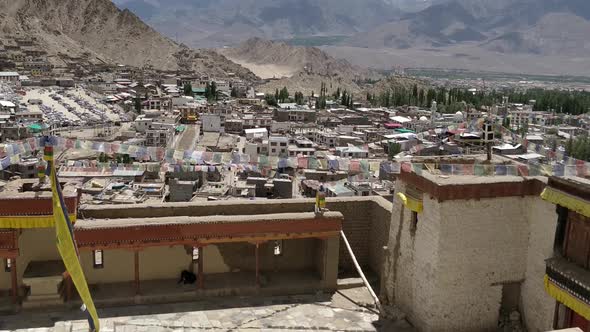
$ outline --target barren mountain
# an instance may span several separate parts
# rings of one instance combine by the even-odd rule
[[[249,72],[212,51],[192,51],[163,36],[144,23],[134,14],[128,10],[120,10],[109,0],[0,0],[0,41],[3,36],[28,36],[36,38],[39,45],[54,59],[60,53],[78,56],[87,53],[92,58],[97,58],[107,62],[114,62],[134,66],[150,65],[157,69],[174,70],[179,67],[179,59],[184,68],[205,71],[212,74],[218,72],[229,71],[251,78],[255,77]]]
[[[281,42],[274,42],[256,38],[252,38],[234,48],[226,48],[220,50],[227,58],[249,69],[262,78],[268,78],[280,79],[271,82],[265,86],[274,91],[276,87],[287,86],[290,90],[307,92],[318,91],[322,82],[353,91],[361,89],[357,83],[369,79],[378,79],[382,76],[375,72],[363,69],[352,65],[345,60],[333,58],[318,48],[313,47],[291,46]]]
[[[286,44],[282,42],[276,42],[265,40],[258,38],[251,38],[235,48],[226,48],[219,51],[234,62],[240,63],[254,72],[260,77],[265,78],[273,78],[290,77],[299,72],[325,76],[332,76],[355,77],[368,76],[368,72],[352,65],[345,60],[336,59],[328,55],[319,49],[314,47],[292,46]],[[265,67],[275,68],[279,75],[275,75],[275,70],[265,70]]]
[[[127,8],[136,13],[149,24],[170,37],[175,38],[189,45],[197,47],[217,47],[235,45],[252,37],[259,37],[267,39],[285,39],[296,37],[349,35],[366,30],[393,19],[401,13],[394,3],[400,0],[229,0],[201,0],[197,1],[185,0],[112,0],[122,8]]]
[[[588,46],[587,36],[590,31],[590,3],[586,0],[449,0],[431,6],[421,11],[405,15],[402,19],[383,24],[369,31],[360,33],[342,42],[341,45],[370,48],[395,48],[400,49],[438,47],[479,44],[485,49],[505,53],[531,53],[545,55],[569,55],[578,56],[587,54]]]

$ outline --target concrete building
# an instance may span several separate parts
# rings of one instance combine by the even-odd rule
[[[339,244],[339,233],[343,225],[356,231],[349,234],[349,241],[362,265],[379,272],[380,254],[389,221],[391,204],[382,199],[329,200],[328,207],[331,211],[318,218],[313,212],[313,200],[300,200],[271,201],[236,201],[134,205],[88,206],[76,222],[74,231],[78,245],[82,267],[92,289],[95,302],[99,307],[110,305],[114,299],[120,304],[146,303],[197,300],[203,297],[233,294],[296,294],[335,291],[338,270],[353,270],[352,263]],[[14,303],[22,302],[27,306],[44,306],[42,300],[53,296],[60,300],[51,305],[67,306],[76,301],[67,284],[59,291],[57,285],[63,282],[63,268],[52,236],[50,192],[40,192],[33,198],[30,193],[14,193],[10,199],[0,198],[1,216],[0,255],[8,264],[7,273],[0,274],[0,290],[11,290]],[[197,275],[197,283],[192,287],[177,287],[179,272],[189,269]],[[68,210],[72,212],[72,219],[76,220],[78,204],[73,188],[68,186],[64,193]],[[43,279],[27,273],[38,269],[45,265]],[[32,216],[37,220],[47,220],[44,227],[37,221],[37,227],[31,228]],[[30,207],[30,200],[35,200],[34,211]],[[30,287],[29,293],[23,292],[26,286]],[[4,229],[9,223],[13,229]]]
[[[368,158],[369,154],[368,150],[364,148],[350,146],[348,147],[336,147],[336,155],[343,157],[359,159]]]
[[[193,195],[197,188],[197,181],[181,181],[177,179],[170,179],[169,184],[169,188],[170,196],[169,198],[170,202],[188,202],[192,199]]]
[[[402,171],[396,182],[395,197],[384,271],[383,295],[388,303],[398,307],[407,314],[410,322],[421,331],[487,331],[496,330],[501,316],[518,310],[528,331],[546,331],[552,328],[556,302],[544,292],[545,260],[552,257],[555,219],[555,207],[539,197],[545,185],[544,178],[532,178],[516,176],[489,176],[483,180],[478,176],[461,175],[442,178],[424,168],[420,171]],[[421,162],[416,157],[413,162]]]
[[[285,108],[283,109],[275,109],[273,116],[275,121],[282,122],[296,122],[311,123],[315,123],[317,119],[317,114],[315,110],[306,109],[300,108]]]
[[[252,128],[250,129],[246,129],[244,130],[246,138],[249,139],[267,139],[268,137],[268,130],[265,128]]]
[[[163,147],[170,146],[174,140],[175,134],[175,129],[172,127],[161,127],[163,128],[150,129],[146,130],[146,146],[151,147]]]
[[[268,155],[271,156],[288,156],[288,148],[289,140],[287,137],[281,136],[271,136],[268,140]]]
[[[2,82],[6,82],[18,84],[20,76],[19,73],[15,72],[0,72],[0,81]]]

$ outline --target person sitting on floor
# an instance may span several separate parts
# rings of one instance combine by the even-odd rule
[[[196,279],[196,275],[193,273],[187,270],[183,270],[181,273],[180,279],[178,282],[178,284],[184,283],[185,284],[191,284],[195,283]]]

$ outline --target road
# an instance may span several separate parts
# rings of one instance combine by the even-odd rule
[[[176,140],[174,145],[175,149],[180,150],[193,150],[198,140],[200,133],[200,125],[186,125],[186,129],[179,136]]]

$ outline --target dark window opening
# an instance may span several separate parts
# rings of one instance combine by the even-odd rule
[[[103,254],[103,250],[94,250],[93,253],[93,264],[94,268],[103,268],[104,266]]]
[[[554,241],[554,252],[564,256],[564,244],[566,235],[568,215],[568,209],[562,206],[558,205],[556,208],[557,215],[558,213],[557,226]]]
[[[411,220],[410,231],[411,235],[415,235],[417,230],[418,218],[418,213],[414,211],[411,211]]]

